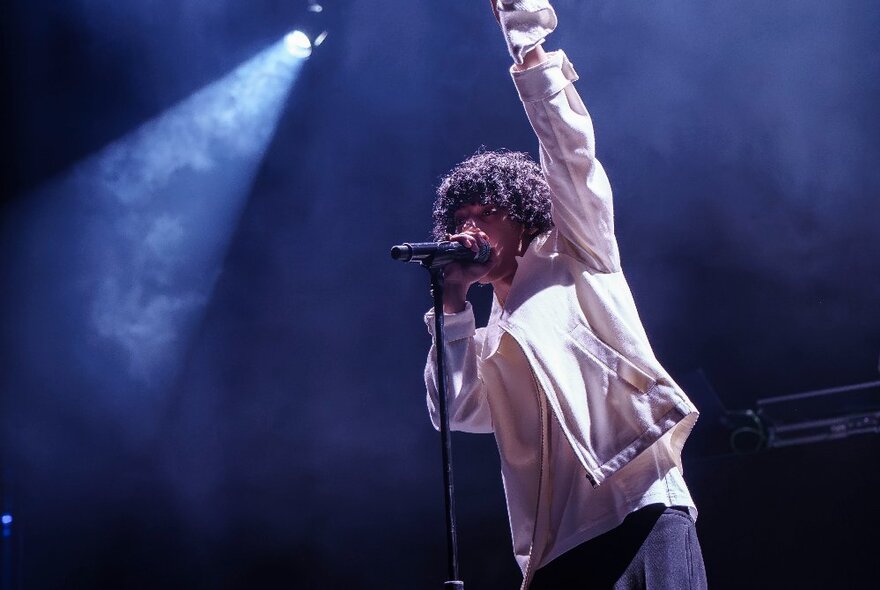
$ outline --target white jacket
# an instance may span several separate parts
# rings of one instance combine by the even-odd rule
[[[503,309],[495,299],[488,327],[476,330],[470,305],[463,313],[445,315],[449,413],[451,429],[472,432],[492,432],[493,428],[486,392],[498,386],[481,373],[480,364],[495,353],[504,331],[520,345],[556,419],[592,485],[597,486],[664,435],[680,468],[680,451],[697,418],[697,410],[657,360],[651,348],[620,265],[618,249],[614,233],[612,195],[609,181],[595,154],[592,121],[572,83],[578,78],[563,51],[549,53],[545,63],[524,71],[512,71],[513,79],[540,144],[540,161],[551,192],[554,228],[534,239],[520,262]],[[435,356],[432,346],[425,373],[429,410],[435,427],[439,427]],[[433,319],[430,311],[425,321],[432,332]]]

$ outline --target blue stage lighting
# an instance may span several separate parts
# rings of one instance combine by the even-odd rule
[[[8,513],[4,513],[0,518],[0,523],[1,521],[3,526],[8,526],[12,524],[13,520],[13,519],[12,515]]]
[[[285,36],[284,42],[288,52],[293,56],[299,58],[306,58],[310,56],[312,52],[312,44],[309,38],[303,31],[296,30]]]
[[[239,67],[75,166],[71,171],[27,199],[17,223],[19,259],[15,281],[29,298],[20,302],[22,313],[19,338],[51,343],[56,348],[44,354],[69,363],[68,373],[101,381],[108,390],[130,391],[132,382],[151,390],[163,388],[174,377],[222,269],[222,262],[259,167],[304,59],[293,57],[282,39]],[[33,273],[33,267],[59,269],[53,273]],[[54,326],[65,320],[68,330],[61,334]],[[53,320],[52,309],[64,309],[64,315]],[[35,365],[47,362],[38,354],[31,355]]]

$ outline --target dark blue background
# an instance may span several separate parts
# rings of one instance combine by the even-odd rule
[[[3,311],[3,500],[14,513],[16,581],[24,588],[440,587],[445,571],[438,437],[427,421],[421,372],[429,341],[420,316],[430,303],[423,272],[388,259],[391,243],[427,238],[432,192],[441,174],[482,145],[536,152],[536,144],[506,71],[510,60],[485,2],[328,1],[322,17],[331,35],[304,66],[256,178],[213,291],[170,385],[150,388],[128,374],[124,352],[84,336],[80,310],[61,294],[32,291],[26,286],[71,272],[55,255],[82,228],[62,223],[36,243],[24,241],[32,194],[73,166],[228,72],[304,19],[304,2],[247,1],[8,1],[2,8],[3,81]],[[676,378],[702,371],[726,408],[752,408],[758,398],[878,379],[880,283],[880,7],[869,0],[746,2],[556,0],[561,25],[546,45],[565,48],[582,78],[578,85],[596,123],[598,150],[615,187],[617,230],[626,273],[658,356]],[[686,474],[702,514],[698,524],[712,588],[860,586],[880,574],[872,546],[879,525],[876,435],[747,455],[711,456],[694,447]],[[520,580],[511,551],[496,451],[491,437],[455,437],[463,574],[469,588],[514,588]],[[488,290],[475,292],[479,315],[487,314]]]

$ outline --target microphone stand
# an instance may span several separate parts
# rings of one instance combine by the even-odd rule
[[[423,267],[429,271],[435,319],[435,343],[437,370],[437,385],[438,389],[443,470],[443,481],[445,493],[447,560],[447,579],[443,586],[444,590],[464,590],[464,583],[459,578],[459,571],[452,463],[452,449],[448,414],[444,341],[443,287],[444,281],[444,263],[435,265],[432,257],[419,262]]]
[[[459,259],[468,259],[473,262],[485,263],[492,253],[488,244],[482,244],[478,253],[471,253],[459,244],[447,241],[436,243],[405,243],[391,248],[391,257],[396,260],[419,263],[422,267],[429,271],[435,321],[434,333],[437,369],[437,385],[439,404],[441,444],[442,450],[444,494],[446,515],[447,565],[447,580],[444,584],[444,590],[464,590],[464,583],[459,578],[459,569],[453,480],[452,471],[452,451],[447,399],[446,370],[445,365],[443,295],[445,265]]]

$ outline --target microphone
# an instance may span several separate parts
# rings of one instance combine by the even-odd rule
[[[426,263],[430,266],[435,267],[442,266],[455,261],[483,264],[487,262],[491,254],[491,248],[487,243],[482,243],[477,253],[457,242],[451,241],[442,241],[440,242],[416,243],[405,243],[393,246],[391,250],[391,259],[408,262]]]

